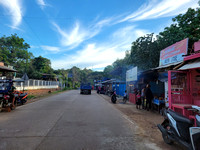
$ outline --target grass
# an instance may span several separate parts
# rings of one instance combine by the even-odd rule
[[[71,90],[71,88],[63,88],[62,90],[58,90],[47,93],[43,95],[28,95],[27,98],[28,100],[37,98],[42,97],[48,96],[50,94],[55,94],[69,90]]]
[[[28,94],[27,99],[33,99],[37,97],[34,95],[29,95]]]

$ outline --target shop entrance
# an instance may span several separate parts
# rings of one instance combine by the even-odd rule
[[[188,117],[189,117],[190,114],[187,114],[190,112],[188,112],[183,108],[191,106],[193,104],[190,91],[190,73],[187,71],[168,71],[168,83],[169,107],[170,108],[177,112],[178,112]]]

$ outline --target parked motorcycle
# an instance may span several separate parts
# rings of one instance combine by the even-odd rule
[[[117,96],[115,91],[112,91],[111,94],[111,102],[115,104],[117,100]]]
[[[193,106],[190,108],[187,109],[194,112],[198,115],[195,116],[196,120],[196,126],[198,127],[194,127],[194,122],[185,117],[178,113],[170,109],[164,111],[164,115],[165,119],[163,123],[162,124],[158,124],[157,126],[159,129],[161,131],[164,142],[168,144],[172,144],[173,142],[177,142],[182,145],[189,150],[200,150],[200,107],[196,106]]]
[[[10,95],[8,94],[0,94],[0,110],[1,112],[3,108],[7,108],[14,109],[12,105],[12,100],[11,102]]]
[[[26,103],[27,102],[27,98],[28,94],[26,93],[21,92],[19,91],[15,91],[15,104],[20,105],[22,105]]]

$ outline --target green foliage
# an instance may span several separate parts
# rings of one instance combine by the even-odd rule
[[[196,8],[196,9],[189,8],[185,14],[181,14],[172,19],[173,23],[168,27],[164,28],[164,31],[160,32],[159,35],[154,36],[154,34],[147,34],[144,36],[140,37],[133,42],[131,48],[130,52],[126,50],[126,55],[124,59],[118,60],[115,61],[112,65],[108,66],[104,69],[104,75],[108,77],[111,77],[122,78],[124,73],[123,74],[122,68],[128,69],[127,65],[136,66],[141,70],[145,70],[156,67],[158,66],[160,54],[160,51],[173,44],[186,38],[189,38],[189,53],[191,53],[193,44],[197,41],[200,40],[200,8]],[[200,4],[200,0],[198,3]]]
[[[9,65],[14,66],[16,70],[18,70],[19,75],[23,75],[23,71],[24,72],[26,67],[25,67],[28,62],[33,58],[33,54],[29,52],[28,53],[28,48],[30,48],[29,44],[25,43],[24,39],[19,37],[15,34],[14,35],[8,36],[9,37],[4,36],[0,38],[0,61],[5,63],[5,65]]]
[[[138,66],[139,69],[144,70],[155,67],[158,65],[159,59],[160,50],[158,48],[157,43],[153,41],[153,35],[155,34],[151,33],[153,34],[148,34],[145,36],[139,38],[134,42],[132,44],[130,56],[129,60],[129,64],[133,65],[134,66]]]
[[[36,96],[34,95],[28,95],[27,98],[28,100],[36,98]]]

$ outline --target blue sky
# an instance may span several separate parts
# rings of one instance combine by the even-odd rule
[[[4,35],[8,36],[15,33],[24,39],[32,47],[28,50],[33,53],[36,57],[41,55],[51,60],[52,66],[55,69],[67,69],[76,66],[80,68],[87,68],[95,70],[101,70],[108,65],[112,64],[117,58],[122,59],[125,55],[125,51],[131,49],[131,43],[139,37],[149,33],[153,33],[157,34],[172,23],[171,19],[178,14],[186,12],[189,7],[194,8],[198,7],[198,0],[8,0],[0,0],[0,27],[1,29],[0,36]]]

